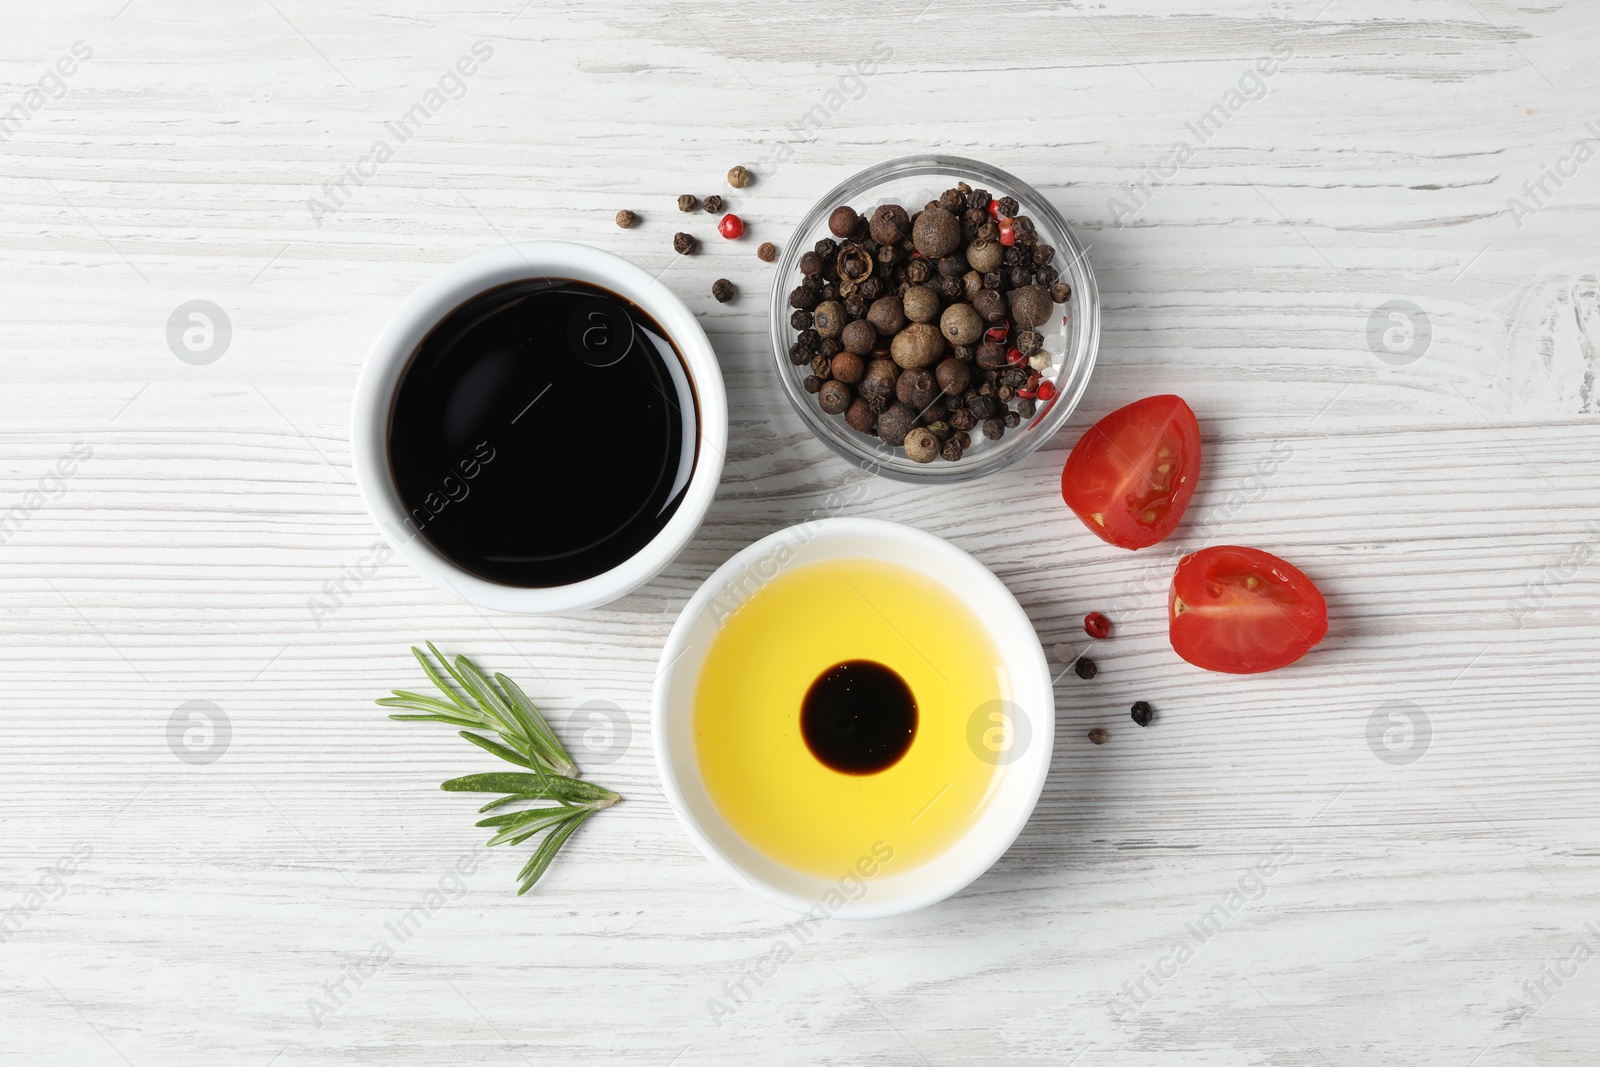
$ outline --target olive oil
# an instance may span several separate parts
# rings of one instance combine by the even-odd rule
[[[999,655],[977,615],[939,584],[907,568],[872,560],[832,560],[781,571],[726,617],[702,668],[695,699],[694,728],[701,774],[711,799],[730,826],[756,850],[786,867],[826,879],[838,878],[881,841],[894,850],[890,871],[897,874],[929,861],[957,840],[983,810],[1004,768],[971,747],[969,726],[981,708],[1013,695]]]

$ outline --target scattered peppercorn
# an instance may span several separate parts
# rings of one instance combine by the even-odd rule
[[[1154,710],[1149,702],[1141,700],[1135,702],[1131,707],[1131,717],[1134,722],[1141,727],[1147,727],[1152,722],[1154,715]]]
[[[718,231],[726,239],[736,239],[742,235],[744,230],[744,224],[738,216],[730,213],[723,216],[718,225]]]
[[[694,236],[684,232],[679,232],[674,235],[673,244],[674,250],[681,255],[691,255],[697,250],[699,242]]]
[[[699,203],[698,197],[692,194],[685,194],[678,196],[678,207],[681,212],[691,212],[695,210]]]
[[[721,303],[725,303],[734,298],[737,289],[729,279],[718,279],[713,283],[711,291],[714,298]]]
[[[1094,679],[1098,672],[1098,668],[1094,661],[1087,657],[1079,657],[1074,666],[1075,672],[1079,678],[1086,680]]]
[[[772,263],[777,257],[778,251],[775,245],[771,242],[763,242],[758,248],[756,253],[759,259],[765,262]]]
[[[734,188],[739,189],[747,187],[753,180],[753,173],[744,166],[740,165],[730,169],[727,174],[728,184]]]
[[[1103,639],[1110,636],[1112,625],[1108,617],[1099,612],[1091,612],[1085,616],[1084,625],[1085,632],[1092,638]]]
[[[1090,742],[1096,745],[1103,745],[1108,741],[1109,735],[1107,731],[1099,727],[1089,730],[1087,736]]]
[[[615,222],[618,227],[625,229],[631,228],[638,222],[639,218],[632,210],[623,209],[618,211],[615,216]]]
[[[710,195],[705,198],[703,202],[703,207],[704,211],[710,214],[717,214],[723,211],[724,201],[720,195]]]
[[[939,455],[942,446],[935,434],[926,427],[917,427],[908,432],[904,440],[904,447],[908,457],[917,463],[930,463]]]

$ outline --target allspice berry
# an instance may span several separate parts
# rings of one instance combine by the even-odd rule
[[[935,260],[948,255],[961,245],[961,225],[952,213],[936,205],[920,212],[913,226],[912,238],[918,252],[929,259]]]
[[[904,208],[893,204],[884,204],[877,208],[872,215],[870,225],[870,236],[879,246],[896,245],[906,239],[911,228],[911,220]]]
[[[970,267],[981,274],[996,270],[1000,267],[1004,248],[997,242],[980,239],[969,245],[966,251],[967,259]]]
[[[759,259],[765,262],[770,263],[776,260],[778,251],[774,243],[770,242],[763,242],[757,249],[756,253]]]
[[[683,212],[692,212],[699,206],[699,199],[695,195],[686,193],[679,196],[677,201],[679,210]]]
[[[946,343],[941,333],[929,323],[914,322],[895,335],[891,343],[890,354],[894,362],[902,368],[918,368],[930,366],[939,360],[944,354]]]
[[[823,384],[818,395],[819,405],[824,412],[835,415],[844,413],[854,399],[850,386],[835,379],[831,379]]]
[[[940,321],[940,328],[944,336],[954,345],[969,345],[975,343],[983,333],[984,328],[981,318],[968,303],[953,303],[943,311]]]
[[[918,285],[907,290],[900,300],[906,317],[914,323],[929,323],[939,316],[941,303],[939,294],[930,288]]]
[[[924,426],[910,430],[906,435],[903,444],[908,457],[917,463],[930,463],[940,454],[941,445],[936,435]]]
[[[830,232],[836,237],[842,240],[849,239],[856,231],[862,220],[860,215],[851,207],[846,204],[838,207],[831,213],[828,224]]]
[[[1041,325],[1049,320],[1052,314],[1054,302],[1049,292],[1044,287],[1036,285],[1027,285],[1010,292],[1011,319],[1018,327],[1027,329]]]
[[[907,405],[897,402],[889,407],[878,417],[877,426],[879,437],[887,444],[898,447],[904,444],[906,436],[914,427],[917,417],[916,411]]]
[[[878,334],[873,325],[867,319],[859,319],[846,324],[840,334],[840,340],[847,352],[862,356],[870,354],[877,342]]]
[[[887,401],[894,396],[899,370],[895,363],[888,359],[875,359],[869,363],[859,389],[861,396],[870,401],[874,400]]]
[[[737,189],[742,189],[750,185],[754,178],[752,172],[740,164],[730,169],[727,174],[727,180],[729,185]]]
[[[853,429],[862,433],[872,433],[876,424],[877,416],[865,400],[858,398],[851,403],[844,416],[846,423]]]
[[[847,350],[833,357],[830,365],[831,373],[834,379],[853,385],[861,381],[866,371],[866,362],[861,355]]]
[[[970,384],[971,370],[969,365],[957,358],[951,357],[939,363],[935,369],[936,379],[941,389],[947,394],[954,396],[964,393]]]
[[[711,291],[714,298],[720,303],[725,303],[733,299],[736,293],[736,288],[730,280],[724,278],[715,280],[712,286]]]
[[[813,311],[813,328],[824,338],[839,338],[846,322],[846,313],[842,304],[834,300],[829,300],[818,304]]]
[[[986,287],[972,298],[972,307],[987,323],[994,324],[1003,321],[1006,317],[1005,300],[997,290]]]
[[[887,295],[874,300],[868,310],[866,318],[880,335],[892,336],[903,328],[907,321],[905,316],[901,297],[897,295]]]
[[[615,222],[618,227],[625,229],[632,228],[638,221],[638,216],[631,210],[624,209],[618,211],[615,216]]]
[[[900,375],[896,387],[896,395],[899,401],[921,412],[938,397],[939,390],[934,373],[926,368],[920,367],[906,370]]]

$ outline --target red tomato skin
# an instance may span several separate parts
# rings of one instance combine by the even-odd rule
[[[1328,628],[1326,601],[1311,579],[1287,561],[1260,550],[1236,546],[1212,546],[1181,558],[1169,589],[1169,639],[1176,654],[1193,665],[1216,673],[1255,674],[1274,670],[1297,661],[1324,639]],[[1231,579],[1254,575],[1277,599],[1250,594],[1247,603],[1230,607],[1210,593]]]
[[[1063,467],[1061,485],[1063,499],[1088,529],[1107,543],[1134,551],[1163,541],[1179,524],[1197,486],[1202,451],[1198,420],[1186,402],[1176,395],[1166,394],[1143,398],[1106,415],[1085,432],[1074,447]],[[1128,450],[1113,443],[1123,428],[1134,428],[1141,419],[1153,420],[1147,428],[1152,446],[1170,431],[1180,448],[1173,485],[1164,510],[1154,522],[1142,522],[1126,505],[1126,500],[1117,500],[1104,481],[1108,461],[1114,469],[1118,457],[1129,459]],[[1107,451],[1117,454],[1108,460]]]

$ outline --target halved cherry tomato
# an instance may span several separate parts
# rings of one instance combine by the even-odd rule
[[[1137,401],[1105,416],[1082,436],[1067,459],[1062,475],[1062,498],[1092,532],[1111,544],[1132,550],[1161,542],[1177,526],[1195,490],[1201,462],[1201,443],[1198,423],[1190,407],[1176,395],[1158,395]]]
[[[1233,546],[1212,546],[1184,557],[1177,566],[1169,593],[1169,637],[1174,650],[1187,662],[1207,670],[1246,675],[1273,670],[1298,660],[1325,636],[1328,626],[1326,601],[1306,574],[1280,558],[1259,550]]]

